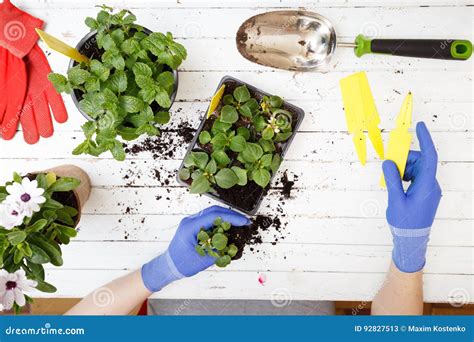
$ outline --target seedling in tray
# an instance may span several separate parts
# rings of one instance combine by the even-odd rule
[[[302,110],[285,102],[278,96],[271,96],[233,78],[227,77],[220,83],[225,85],[225,94],[216,109],[209,118],[204,119],[179,171],[179,179],[190,187],[190,193],[206,193],[245,212],[252,214],[256,212],[260,203],[281,163],[282,158],[304,115]]]

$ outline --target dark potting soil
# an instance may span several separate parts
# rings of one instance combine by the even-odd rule
[[[237,255],[232,260],[237,260],[241,258],[245,250],[246,246],[254,246],[263,243],[261,232],[266,231],[273,227],[277,232],[281,232],[282,224],[279,218],[262,215],[258,215],[252,219],[251,225],[239,227],[232,227],[229,231],[229,244],[235,244],[238,249]],[[253,247],[249,247],[252,252],[256,249]]]
[[[188,122],[182,122],[175,128],[167,128],[161,130],[161,134],[158,136],[145,138],[143,141],[136,143],[124,143],[124,148],[126,153],[135,156],[143,152],[151,152],[153,159],[158,160],[158,159],[163,160],[173,159],[176,155],[177,151],[185,145],[190,143],[196,131]]]
[[[281,184],[282,182],[282,189],[281,193],[284,198],[288,199],[290,198],[292,189],[295,183],[294,181],[289,181],[288,177],[287,170],[283,173],[283,175],[280,179]]]

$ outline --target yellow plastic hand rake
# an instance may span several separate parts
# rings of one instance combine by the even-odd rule
[[[45,32],[39,29],[35,29],[41,39],[45,42],[48,47],[74,60],[79,63],[83,62],[84,63],[89,63],[89,59],[74,48],[53,36],[52,36]]]
[[[408,131],[412,124],[412,116],[413,98],[410,91],[406,97],[403,103],[398,117],[396,121],[396,126],[390,133],[388,147],[385,159],[394,161],[400,173],[401,178],[403,178],[405,168],[410,148],[412,138],[412,134],[408,132]],[[380,184],[384,189],[386,186],[383,175],[381,176]]]
[[[368,135],[377,154],[383,159],[384,157],[384,148],[380,129],[378,127],[380,120],[365,72],[359,72],[339,80],[343,99],[346,120],[349,132],[353,134],[353,142],[360,162],[365,165],[367,160],[366,139],[364,132],[368,130]]]

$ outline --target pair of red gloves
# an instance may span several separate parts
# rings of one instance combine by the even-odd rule
[[[12,5],[9,0],[5,0],[0,5],[0,137],[6,140],[11,140],[16,133],[19,122],[21,125],[25,141],[30,144],[36,143],[40,137],[50,137],[54,131],[51,114],[52,112],[57,122],[62,123],[68,119],[67,112],[62,99],[47,78],[51,68],[41,48],[37,45],[38,37],[35,29],[43,27],[44,22],[40,19],[34,17]]]

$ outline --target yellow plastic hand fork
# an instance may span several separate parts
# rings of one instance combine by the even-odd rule
[[[207,114],[207,118],[209,118],[218,106],[219,104],[225,89],[225,84],[223,84],[218,90],[215,94],[211,100],[210,106],[209,106]]]
[[[349,132],[353,134],[353,142],[360,162],[365,165],[367,160],[366,139],[364,132],[367,131],[376,152],[382,159],[384,156],[384,150],[381,133],[378,127],[380,120],[365,72],[359,72],[344,78],[340,80],[340,85],[343,99],[346,121]]]
[[[412,134],[408,132],[408,131],[412,124],[412,117],[413,97],[410,91],[406,97],[403,103],[398,117],[396,121],[396,127],[390,133],[388,147],[385,159],[394,161],[400,173],[401,178],[403,179],[404,172],[412,139]],[[386,186],[383,175],[381,176],[380,184],[384,189]]]
[[[89,63],[89,58],[79,53],[79,51],[60,40],[39,29],[35,29],[41,39],[45,42],[48,47],[70,58],[79,63]]]

